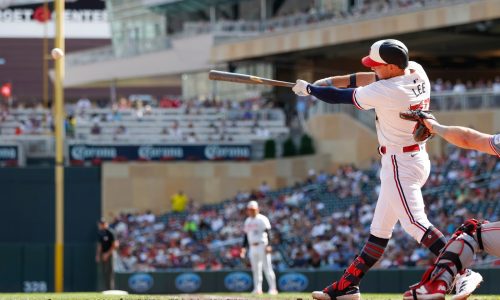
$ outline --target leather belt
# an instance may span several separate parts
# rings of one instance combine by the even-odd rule
[[[377,149],[379,149],[379,153],[382,155],[386,154],[388,151],[389,150],[394,153],[401,153],[416,152],[422,150],[423,150],[423,145],[422,147],[418,144],[413,144],[413,145],[401,147],[391,147],[381,146]]]
[[[262,243],[259,242],[255,243],[251,243],[252,246],[257,246],[261,244]]]

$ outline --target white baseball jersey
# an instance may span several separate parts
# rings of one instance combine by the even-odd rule
[[[268,236],[265,229],[271,229],[271,225],[268,218],[261,214],[257,214],[255,218],[249,217],[245,220],[244,225],[244,232],[246,233],[249,244],[251,245],[255,243],[261,243],[267,245],[268,243]]]
[[[266,252],[266,247],[270,241],[266,231],[271,229],[271,225],[268,218],[262,214],[258,214],[254,217],[248,217],[244,223],[244,231],[247,237],[248,242],[250,246],[249,257],[251,263],[254,287],[253,292],[260,293],[262,292],[262,286],[263,280],[262,273],[264,273],[268,283],[270,291],[276,291],[276,277],[272,267],[271,254]]]
[[[399,112],[411,109],[428,109],[430,102],[430,82],[422,66],[414,62],[410,61],[404,75],[378,81],[363,87],[356,88],[353,97],[353,104],[360,109],[375,109],[377,118],[376,127],[379,144],[386,147],[386,151],[381,160],[382,166],[380,174],[381,187],[370,230],[371,235],[381,238],[390,238],[395,224],[399,221],[406,232],[419,242],[431,225],[425,213],[424,205],[421,188],[425,183],[430,172],[430,163],[428,155],[423,147],[413,147],[405,152],[404,147],[416,145],[413,136],[413,132],[416,122],[400,119]]]
[[[498,157],[500,157],[500,134],[497,134],[493,136],[490,141],[490,145],[491,147]]]
[[[399,116],[399,112],[411,109],[429,109],[431,88],[429,80],[422,66],[415,62],[410,61],[404,75],[388,79],[378,81],[364,87],[360,87],[355,90],[353,97],[353,101],[355,106],[360,109],[375,109],[377,118],[376,127],[379,144],[383,146],[407,146],[415,144],[412,134],[414,127],[416,123],[401,119]]]

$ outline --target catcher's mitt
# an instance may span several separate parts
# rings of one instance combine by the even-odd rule
[[[424,119],[432,119],[436,120],[434,116],[429,111],[417,110],[407,110],[409,111],[400,112],[400,118],[406,120],[418,122],[417,123],[414,128],[413,135],[415,142],[421,142],[427,140],[433,136],[423,122]]]

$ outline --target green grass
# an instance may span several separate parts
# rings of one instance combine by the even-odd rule
[[[103,295],[99,293],[68,293],[56,294],[52,293],[32,294],[24,294],[20,293],[12,294],[4,294],[0,293],[0,300],[195,300],[199,299],[204,300],[240,300],[253,299],[300,300],[311,299],[310,293],[282,293],[276,296],[263,295],[255,296],[248,293],[237,294],[237,293],[198,294],[184,295],[131,295],[119,296]],[[402,294],[362,294],[362,300],[402,300]],[[500,300],[500,295],[473,295],[468,300]],[[452,298],[449,295],[447,299]]]

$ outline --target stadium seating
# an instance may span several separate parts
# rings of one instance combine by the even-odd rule
[[[273,262],[280,270],[295,267],[337,269],[345,268],[369,233],[369,226],[377,197],[379,165],[375,163],[369,170],[360,170],[352,166],[341,167],[335,174],[311,172],[305,180],[292,186],[270,191],[255,190],[248,193],[240,193],[221,203],[189,208],[185,213],[169,213],[157,217],[154,223],[138,222],[137,219],[144,218],[144,214],[124,214],[116,218],[113,224],[121,241],[121,270],[157,270],[177,268],[240,268],[247,263],[238,257],[242,236],[242,224],[245,217],[245,206],[247,201],[256,200],[260,202],[262,212],[270,218],[273,228],[273,243],[276,250],[273,256]],[[433,170],[423,192],[431,222],[449,236],[463,220],[472,216],[497,221],[500,210],[500,162],[494,157],[472,151],[465,151],[450,147],[448,161],[443,158],[433,160]],[[425,265],[432,259],[427,250],[420,248],[414,240],[397,225],[384,257],[377,267],[384,268]],[[482,256],[477,259],[476,265],[494,265],[493,257]],[[317,264],[310,259],[315,255],[321,258]],[[210,250],[211,256],[203,256],[205,250]]]
[[[65,125],[66,140],[70,143],[119,144],[135,144],[139,143],[154,144],[219,143],[230,144],[249,144],[274,138],[282,140],[288,136],[290,130],[287,126],[284,113],[281,109],[257,107],[253,101],[237,103],[225,102],[220,102],[215,106],[205,106],[199,102],[187,101],[176,107],[153,107],[146,105],[132,108],[129,102],[124,108],[116,106],[103,108],[94,108],[89,104],[85,106],[73,105],[67,105]],[[4,143],[16,144],[23,148],[25,157],[30,158],[52,157],[54,153],[53,126],[53,118],[50,110],[41,107],[33,108],[18,108],[8,109],[4,107],[0,111],[0,133]]]

